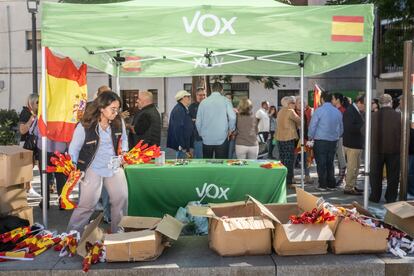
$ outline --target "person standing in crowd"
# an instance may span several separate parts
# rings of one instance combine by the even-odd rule
[[[154,103],[153,102],[153,93],[146,91],[140,91],[138,96],[137,103],[139,110],[135,115],[132,122],[132,127],[130,128],[129,139],[129,145],[132,149],[141,139],[150,146],[153,145],[160,145],[161,137],[161,116]]]
[[[288,171],[286,181],[288,187],[292,187],[294,175],[294,153],[296,142],[299,138],[298,135],[297,130],[300,126],[301,118],[294,112],[295,104],[295,96],[287,96],[282,98],[281,102],[282,106],[281,110],[278,112],[277,121],[276,138],[279,149],[280,160],[287,169]]]
[[[235,138],[236,140],[236,131],[233,131],[233,132],[229,134],[228,141],[229,139],[228,152],[228,159],[235,159],[236,157],[236,153],[235,149],[236,145]],[[233,96],[231,92],[226,92],[224,95],[229,101],[237,117],[238,112],[237,108],[234,107],[233,100]]]
[[[206,93],[203,87],[198,87],[196,93],[196,101],[190,105],[188,109],[189,109],[190,115],[192,119],[193,125],[193,147],[194,149],[193,154],[193,158],[194,158],[198,159],[203,158],[203,154],[202,139],[198,132],[196,127],[195,124],[199,105],[206,97]]]
[[[372,100],[371,107],[371,112],[376,112],[378,111],[380,107],[379,104],[379,100],[376,98]]]
[[[277,110],[275,106],[273,105],[269,107],[269,111],[268,113],[270,125],[269,130],[270,134],[270,138],[268,142],[268,158],[271,159],[279,159],[278,152],[277,150],[276,154],[277,152],[277,156],[273,154],[274,149],[276,148],[275,146],[275,142],[276,140],[274,138],[275,132],[277,128],[277,121],[276,123],[277,115]]]
[[[88,109],[79,123],[76,128],[71,142],[69,148],[69,153],[73,161],[81,171],[86,173],[84,179],[81,183],[81,192],[78,206],[74,211],[70,219],[67,230],[76,230],[82,233],[92,214],[101,194],[102,184],[106,187],[110,198],[111,206],[111,232],[115,233],[119,230],[118,225],[123,215],[126,215],[128,200],[128,192],[125,174],[122,167],[109,169],[113,157],[119,154],[117,150],[120,142],[122,154],[128,151],[128,144],[125,125],[120,116],[121,100],[117,94],[113,92],[107,92],[101,94],[92,104],[92,108]]]
[[[386,203],[395,202],[398,194],[398,187],[400,171],[400,149],[401,127],[401,113],[392,109],[392,97],[386,93],[379,98],[380,110],[377,112],[372,113],[372,125],[371,148],[371,172],[370,176],[371,192],[369,200],[373,202],[380,202],[382,191],[383,167],[386,166],[387,186],[385,197]]]
[[[304,140],[305,145],[308,140],[308,128],[312,115],[312,109],[307,103],[306,99],[304,99],[304,106],[305,104],[304,111]],[[312,181],[310,176],[310,172],[309,167],[307,160],[308,154],[305,149],[304,156],[304,163],[305,177],[304,182],[307,183],[311,183]],[[301,117],[301,98],[300,96],[296,96],[295,111],[298,116]],[[294,159],[296,163],[297,158],[298,159],[300,160],[300,153],[301,151],[300,146],[296,148],[295,153]],[[300,132],[298,128],[298,135],[300,141]],[[296,144],[298,144],[297,141]]]
[[[346,163],[344,150],[343,145],[343,139],[344,138],[340,137],[336,149],[336,156],[338,161],[339,173],[339,178],[336,185],[338,186],[341,185],[345,177],[346,171]],[[349,105],[348,100],[340,93],[334,93],[332,96],[332,103],[343,115]]]
[[[257,119],[253,116],[252,111],[252,102],[248,99],[242,99],[239,103],[238,109],[236,133],[236,138],[235,140],[236,144],[235,148],[237,159],[257,159],[259,150],[259,147],[257,139],[258,129]]]
[[[236,115],[231,104],[227,98],[222,95],[223,87],[221,83],[215,82],[212,86],[212,92],[210,96],[200,103],[197,114],[196,125],[198,131],[203,141],[203,158],[213,158],[226,159],[228,156],[228,138],[235,128]]]
[[[345,184],[344,194],[357,195],[361,195],[363,191],[358,189],[356,183],[360,165],[360,160],[364,145],[364,136],[362,130],[364,123],[363,114],[365,111],[365,100],[364,96],[359,96],[353,104],[349,106],[343,114],[343,124],[344,128],[343,139],[343,144],[347,162],[347,169],[345,181],[346,185]]]
[[[33,167],[38,159],[36,141],[33,136],[33,133],[29,132],[33,125],[37,123],[37,121],[38,103],[39,96],[36,94],[30,94],[27,100],[27,105],[23,107],[23,108],[19,116],[19,131],[21,135],[20,140],[20,145],[24,148],[33,152]],[[25,188],[27,192],[30,197],[41,197],[41,195],[36,192],[32,186],[30,182],[25,183]]]
[[[258,121],[258,127],[259,133],[258,133],[264,143],[267,143],[268,137],[269,139],[270,119],[268,114],[269,106],[269,102],[264,100],[261,104],[261,108],[257,111],[255,115]]]
[[[337,144],[339,139],[343,133],[343,129],[342,114],[337,108],[332,105],[332,95],[325,91],[326,92],[322,92],[321,98],[322,106],[315,110],[310,123],[308,134],[309,139],[314,141],[314,146],[313,148],[316,162],[319,185],[319,190],[324,191],[327,189],[335,189],[336,183],[334,173],[334,158]]]
[[[191,94],[184,90],[176,92],[175,98],[177,103],[170,113],[167,141],[167,147],[176,150],[176,158],[180,159],[184,159],[191,156],[190,148],[192,148],[193,124],[188,108],[191,102]]]

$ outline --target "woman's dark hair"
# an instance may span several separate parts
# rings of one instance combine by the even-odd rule
[[[342,95],[344,94],[338,93],[334,93],[333,96],[334,97],[340,101],[342,107],[347,108],[349,105],[348,99],[347,98]]]
[[[84,128],[89,128],[98,123],[100,119],[101,113],[101,109],[103,109],[110,105],[112,102],[117,101],[120,103],[120,108],[122,105],[122,101],[120,97],[115,93],[111,91],[107,91],[107,92],[100,94],[93,102],[89,103],[81,120],[81,123]],[[110,121],[116,129],[121,129],[122,125],[120,113],[118,113],[113,121]]]
[[[277,110],[275,106],[273,105],[269,107],[269,113],[270,115],[270,111],[273,109],[276,111],[271,115],[273,118],[277,118]]]

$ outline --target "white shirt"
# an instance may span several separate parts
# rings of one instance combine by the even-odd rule
[[[256,113],[256,118],[259,120],[258,129],[259,132],[269,132],[270,126],[270,119],[268,114],[266,110],[262,108],[260,108]]]

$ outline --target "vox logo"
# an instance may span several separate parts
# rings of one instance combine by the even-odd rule
[[[217,199],[223,198],[227,200],[228,200],[227,193],[230,189],[231,188],[224,188],[220,187],[215,184],[211,184],[205,183],[204,184],[201,189],[198,187],[196,187],[196,190],[197,194],[200,198],[205,197],[205,196],[210,198]]]
[[[197,11],[193,17],[191,23],[190,23],[188,18],[185,16],[182,18],[185,29],[187,33],[192,33],[197,27],[198,32],[202,35],[206,37],[211,37],[216,35],[225,33],[227,30],[231,34],[236,34],[233,28],[233,24],[237,19],[237,17],[233,17],[228,20],[225,18],[219,18],[218,16],[211,14],[203,14],[202,16],[200,11]],[[207,23],[209,27],[206,28]],[[212,30],[210,26],[213,26]]]

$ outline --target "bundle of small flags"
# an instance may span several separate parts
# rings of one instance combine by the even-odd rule
[[[312,211],[305,212],[300,215],[301,216],[291,215],[289,218],[291,224],[307,224],[324,223],[326,222],[335,220],[335,216],[330,214],[329,212],[324,210],[324,209],[317,210],[315,207]]]
[[[82,268],[84,272],[88,272],[92,264],[95,264],[99,262],[105,262],[105,257],[106,259],[104,247],[102,243],[98,241],[97,241],[93,244],[87,242],[85,246],[86,246],[87,255],[85,257],[82,264]]]
[[[269,169],[278,168],[282,168],[283,166],[283,164],[282,163],[277,161],[278,162],[268,162],[260,165],[261,168]]]
[[[67,255],[70,257],[74,256],[76,254],[77,250],[78,243],[80,239],[80,235],[79,232],[73,230],[67,234],[62,232],[61,236],[61,240],[54,248],[55,251],[60,251],[59,256],[62,257]]]
[[[160,147],[156,145],[148,146],[148,144],[143,144],[143,140],[140,140],[131,150],[123,155],[123,158],[126,164],[137,164],[148,163],[153,159],[158,157],[161,155],[160,151]]]
[[[50,160],[53,166],[47,166],[47,172],[53,172],[62,173],[68,177],[66,182],[62,190],[60,197],[60,207],[64,209],[69,210],[76,208],[77,204],[70,200],[70,195],[74,188],[78,183],[83,176],[83,172],[76,169],[73,163],[69,154],[65,153],[63,154],[57,151],[56,150]]]

